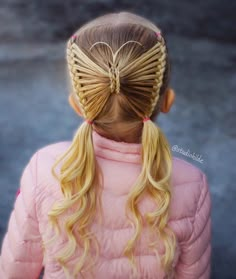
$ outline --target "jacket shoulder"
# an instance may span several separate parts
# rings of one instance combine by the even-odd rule
[[[59,141],[61,142],[57,142],[49,144],[38,149],[37,152],[39,155],[39,157],[45,157],[50,156],[54,158],[62,153],[68,148],[71,143],[71,141]]]
[[[46,145],[38,149],[35,154],[37,153],[37,162],[35,165],[37,175],[36,178],[37,184],[35,192],[37,210],[39,217],[43,205],[46,206],[46,204],[54,199],[54,195],[60,195],[60,186],[58,180],[53,176],[52,169],[57,160],[67,151],[71,144],[71,141],[61,141]],[[60,162],[55,171],[59,175],[58,167],[60,168]]]
[[[55,185],[55,182],[57,185],[57,182],[52,174],[52,168],[55,162],[67,151],[71,144],[71,141],[62,141],[60,142],[56,142],[42,147],[38,149],[37,154],[38,152],[37,169],[37,185],[38,189],[45,190],[51,188],[50,184],[51,185]]]
[[[209,191],[208,182],[206,174],[199,168],[188,162],[182,159],[176,158],[178,157],[173,157],[173,167],[171,180],[173,193],[173,198],[171,208],[171,218],[175,220],[183,220],[183,218],[191,220],[192,223],[195,219],[195,215],[199,207],[202,205],[204,198]],[[190,229],[191,225],[189,228],[189,232],[191,231]]]
[[[176,185],[202,181],[203,178],[206,177],[206,174],[198,167],[182,159],[175,157],[173,157],[173,164],[172,179],[174,184]]]

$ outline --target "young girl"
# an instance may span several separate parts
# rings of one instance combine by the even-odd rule
[[[44,266],[44,279],[85,278],[108,279],[126,279],[130,278],[149,279],[174,278],[183,279],[210,279],[211,269],[211,199],[206,175],[197,168],[183,160],[172,157],[169,145],[162,131],[154,122],[159,112],[167,113],[174,102],[175,92],[169,87],[170,65],[166,41],[161,31],[155,24],[140,16],[127,12],[105,14],[83,25],[67,42],[67,58],[72,87],[72,91],[69,97],[70,104],[85,120],[76,132],[72,141],[65,141],[52,144],[42,148],[33,155],[22,173],[20,188],[2,245],[0,261],[0,279],[37,279]]]

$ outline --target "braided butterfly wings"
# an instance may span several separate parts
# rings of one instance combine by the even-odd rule
[[[111,47],[105,42],[97,42],[90,47],[90,52],[96,44],[103,44],[107,46],[112,55],[112,63],[107,66],[107,70],[105,70],[90,59],[79,47],[75,42],[76,36],[72,36],[68,43],[67,54],[67,59],[73,86],[78,97],[84,115],[88,118],[92,119],[100,112],[107,101],[111,93],[120,93],[120,79],[124,77],[130,94],[141,94],[150,99],[150,96],[145,95],[146,90],[150,92],[150,86],[152,92],[151,101],[152,105],[149,112],[150,116],[159,98],[159,91],[162,83],[166,60],[166,50],[159,32],[157,33],[158,39],[157,43],[150,49],[141,55],[130,63],[126,63],[125,66],[120,65],[117,60],[117,56],[120,50],[128,43],[137,43],[143,46],[139,42],[130,40],[125,43],[114,53]],[[131,98],[130,100],[134,110],[136,110],[135,105]],[[93,111],[93,115],[89,115],[91,111]],[[125,93],[126,89],[121,91]]]

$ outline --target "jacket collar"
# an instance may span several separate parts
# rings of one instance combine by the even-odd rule
[[[94,130],[93,130],[92,134],[95,153],[98,157],[100,157],[116,161],[120,161],[139,164],[140,162],[141,164],[141,154],[142,144],[140,143],[132,143],[120,142],[109,139],[104,137],[99,134]]]

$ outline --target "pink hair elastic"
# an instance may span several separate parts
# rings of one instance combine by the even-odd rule
[[[19,188],[16,193],[16,198],[20,193],[20,188]]]
[[[94,122],[88,119],[84,120],[89,124],[92,125],[93,123]]]
[[[145,117],[143,120],[143,123],[150,120],[150,118],[149,117]]]
[[[72,35],[71,37],[72,39],[76,39],[77,36],[76,35]]]
[[[161,32],[156,32],[156,35],[159,39],[161,36]]]

